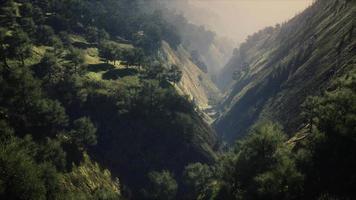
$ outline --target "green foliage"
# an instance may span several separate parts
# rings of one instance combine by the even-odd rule
[[[12,137],[8,140],[6,142],[2,141],[0,151],[0,167],[1,171],[0,186],[0,197],[6,199],[55,199],[60,197],[58,175],[55,169],[49,164],[37,164],[33,157],[34,148],[37,145],[32,142]]]
[[[121,199],[120,186],[118,180],[114,181],[111,179],[111,175],[109,171],[105,169],[101,169],[98,164],[90,160],[89,156],[84,152],[84,157],[82,162],[78,166],[74,166],[71,172],[65,174],[61,177],[63,185],[62,192],[67,195],[68,195],[69,199],[82,199],[105,200],[116,200]]]
[[[0,22],[2,25],[2,27],[6,27],[9,28],[13,26],[16,20],[16,6],[14,1],[10,0],[8,0],[0,2],[1,8],[0,10],[2,14],[0,18]]]
[[[75,143],[80,147],[83,147],[91,145],[95,145],[97,142],[96,130],[97,130],[89,118],[85,117],[78,119],[73,122],[73,130],[70,134],[73,141]]]
[[[67,126],[68,121],[68,117],[65,112],[65,110],[59,102],[55,100],[43,99],[36,101],[34,106],[28,115],[32,120],[33,118],[32,124],[33,128],[37,129],[38,133],[32,133],[38,135],[40,139],[45,136],[51,137],[55,137],[59,133]]]
[[[210,199],[214,189],[212,185],[214,184],[214,175],[213,171],[209,165],[199,163],[195,163],[187,166],[186,166],[183,174],[183,178],[188,190],[185,198],[190,199]]]
[[[69,47],[71,46],[71,41],[70,37],[68,33],[64,31],[58,33],[59,37],[61,40],[64,46]]]
[[[109,61],[113,61],[115,66],[115,62],[119,60],[124,61],[127,67],[132,66],[140,66],[143,64],[145,55],[142,49],[135,48],[131,49],[125,49],[121,47],[119,43],[114,42],[110,41],[105,41],[100,44],[99,48],[99,52],[100,56],[104,58],[107,62]]]
[[[86,31],[87,32],[86,36],[89,42],[96,43],[102,43],[100,42],[104,41],[108,40],[110,36],[109,35],[104,29],[100,29],[99,31],[96,27],[89,26]]]
[[[113,42],[109,42],[107,41],[102,43],[101,43],[99,47],[99,52],[101,57],[105,58],[106,61],[115,61],[120,59],[121,58],[122,50],[118,43]]]
[[[50,52],[46,52],[45,54],[38,65],[35,69],[36,75],[40,77],[46,84],[55,84],[59,82],[60,80],[64,78],[64,71],[63,66],[61,66],[58,59],[54,53]]]
[[[5,116],[5,114],[3,110],[0,110],[0,114],[1,118],[0,123],[0,140],[1,142],[5,142],[5,141],[10,139],[13,136],[14,132],[12,128],[6,123],[7,122],[1,119],[5,117],[4,114]]]
[[[39,168],[29,156],[24,151],[17,152],[18,150],[14,150],[14,145],[6,145],[2,144],[1,147],[0,157],[1,167],[1,195],[3,198],[22,199],[45,199],[45,188],[44,184],[41,179]]]
[[[353,198],[355,160],[355,91],[355,78],[353,74],[341,80],[321,97],[311,97],[305,104],[305,120],[309,128],[305,141],[291,145],[279,126],[271,123],[258,124],[246,138],[239,142],[234,150],[224,155],[220,162],[210,166],[205,163],[214,163],[212,148],[215,144],[215,137],[212,130],[203,121],[187,98],[180,96],[169,82],[176,84],[182,79],[181,67],[174,65],[167,67],[162,63],[154,62],[161,55],[156,55],[163,39],[176,49],[181,43],[191,51],[202,49],[207,51],[214,40],[214,34],[203,27],[198,27],[173,14],[154,12],[143,6],[139,0],[101,1],[63,0],[14,1],[6,0],[0,2],[0,59],[0,199],[121,199],[119,180],[113,181],[111,174],[120,176],[134,199],[302,199]],[[246,109],[246,118],[255,119],[254,111],[258,111],[278,89],[275,85],[284,87],[286,77],[293,79],[295,71],[308,75],[296,66],[309,63],[314,67],[321,63],[312,61],[306,63],[308,56],[317,55],[309,43],[306,49],[295,49],[295,55],[288,57],[283,54],[301,41],[310,41],[301,33],[300,40],[284,37],[278,40],[277,52],[267,52],[258,55],[258,63],[267,64],[268,74],[262,66],[257,74],[268,78],[250,91],[240,106]],[[100,56],[108,62],[113,61],[114,65],[99,63],[96,72],[100,78],[94,79],[82,75],[94,70],[84,64],[89,50],[98,48]],[[268,28],[249,39],[235,54],[246,58],[253,42],[273,33],[274,29]],[[235,74],[238,80],[245,80],[253,71],[244,59],[238,65],[244,69]],[[344,53],[340,58],[350,55],[342,51],[346,40],[337,42],[337,51],[327,48],[315,48],[322,52],[331,51],[330,55]],[[206,67],[200,60],[198,51],[191,55],[204,71]],[[348,43],[352,44],[352,29],[341,30],[347,34]],[[129,69],[118,68],[115,62],[121,60]],[[317,74],[329,79],[331,75],[326,70]],[[278,32],[283,36],[288,35],[288,31],[279,27]],[[75,35],[84,39],[78,43],[74,41]],[[166,21],[162,15],[167,15],[174,23]],[[245,106],[257,100],[252,109]],[[91,161],[85,150],[98,162]],[[172,174],[182,174],[176,181]],[[101,165],[105,165],[110,170],[103,170]],[[238,86],[235,91],[245,91]],[[265,56],[271,54],[271,58],[267,60]],[[239,126],[246,124],[233,122]],[[158,172],[157,169],[169,169]]]
[[[140,66],[142,65],[144,61],[144,57],[145,55],[142,49],[130,49],[128,50],[124,50],[122,53],[121,59],[125,61],[128,67],[129,66]]]
[[[0,95],[1,96],[0,107],[4,107],[11,126],[16,127],[18,134],[22,134],[30,132],[32,134],[37,138],[41,138],[44,134],[48,134],[48,136],[53,137],[65,127],[67,122],[67,117],[63,108],[58,101],[54,101],[44,97],[43,95],[38,81],[32,77],[31,72],[25,68],[15,68],[10,71],[3,67],[1,72],[2,80],[2,89]]]
[[[146,199],[164,200],[176,199],[175,198],[177,192],[178,186],[172,175],[169,171],[164,171],[160,172],[154,171],[148,174],[149,182],[147,189],[144,191]]]
[[[155,61],[149,65],[145,66],[145,70],[144,74],[145,78],[152,79],[156,79],[160,80],[160,81],[164,79],[165,69],[161,62]]]
[[[356,80],[354,71],[340,79],[335,83],[333,88],[322,96],[318,97],[310,97],[304,105],[305,110],[306,122],[309,123],[309,139],[303,145],[299,151],[304,152],[309,155],[300,159],[300,164],[306,174],[307,179],[306,186],[308,194],[316,198],[326,192],[330,195],[342,198],[349,198],[355,196],[352,183],[355,182],[354,169],[356,165],[354,153],[356,151],[355,146],[355,142],[356,106],[355,102],[356,96],[356,88],[355,86]]]
[[[37,42],[44,45],[49,45],[47,46],[53,45],[54,41],[54,38],[55,34],[53,28],[47,25],[41,25],[37,27],[36,36]]]
[[[353,190],[355,181],[354,170],[356,166],[354,152],[356,151],[354,134],[355,126],[355,101],[356,97],[355,72],[353,71],[337,80],[321,97],[308,97],[303,106],[303,117],[305,121],[305,127],[293,138],[287,142],[285,135],[278,126],[271,123],[264,123],[256,125],[245,139],[239,141],[235,150],[226,154],[221,160],[221,164],[217,167],[219,187],[219,191],[215,197],[219,199],[352,199],[356,196]]]
[[[22,17],[32,17],[34,12],[34,9],[32,4],[27,2],[24,2],[20,7],[20,12]]]
[[[63,149],[62,146],[61,142],[55,139],[51,139],[47,138],[47,140],[44,144],[40,146],[37,154],[36,157],[37,160],[44,161],[48,163],[52,163],[56,168],[57,169],[61,171],[65,170],[67,160],[66,153]]]
[[[71,48],[69,53],[66,55],[66,59],[71,62],[70,63],[67,67],[66,65],[67,71],[67,73],[71,74],[69,75],[76,74],[82,74],[83,72],[84,60],[84,56],[82,52],[79,49]]]
[[[19,23],[23,30],[25,32],[31,37],[33,37],[35,33],[36,29],[36,27],[35,23],[32,18],[21,18]]]
[[[9,57],[8,52],[8,51],[7,34],[8,30],[4,28],[0,28],[0,56],[2,63],[5,67],[9,67],[7,61],[8,55]]]
[[[170,69],[169,69],[167,73],[168,73],[167,77],[168,81],[170,81],[174,83],[174,84],[179,83],[183,75],[182,71],[180,69],[177,65],[172,65]]]
[[[7,52],[6,54],[11,58],[19,58],[23,66],[25,65],[24,60],[25,59],[30,56],[32,52],[31,49],[31,43],[29,38],[27,34],[21,30],[16,30],[7,38],[8,42],[8,47]]]
[[[220,194],[235,199],[298,199],[302,188],[303,175],[298,171],[290,148],[283,143],[286,141],[285,135],[277,125],[268,122],[256,125],[245,139],[238,143],[236,153],[232,154],[226,162],[223,173],[222,193],[228,191],[228,194]]]
[[[193,162],[212,162],[210,145],[214,142],[213,132],[195,112],[188,99],[179,95],[167,80],[176,83],[180,81],[181,73],[176,67],[170,71],[160,64],[153,67],[149,62],[156,59],[156,53],[163,39],[176,46],[180,44],[180,36],[173,26],[168,24],[158,12],[154,13],[145,9],[136,0],[124,1],[84,1],[70,0],[65,2],[60,0],[46,1],[23,1],[15,2],[7,0],[1,2],[0,31],[0,128],[2,146],[7,152],[1,152],[1,175],[0,188],[1,198],[10,196],[14,199],[117,199],[121,197],[118,183],[112,180],[111,174],[107,170],[103,170],[98,166],[104,164],[116,175],[121,176],[135,199],[146,182],[156,182],[154,192],[163,199],[172,199],[176,198],[178,184],[167,171],[146,178],[146,174],[153,169],[168,169],[176,174],[181,174],[187,164]],[[95,71],[102,77],[94,80],[84,76],[91,68],[86,66],[88,48],[98,50],[101,58],[115,62],[108,71]],[[82,150],[87,150],[98,163],[89,160],[86,155],[82,156]],[[127,64],[128,69],[121,69],[115,63],[119,60]],[[108,77],[109,72],[115,73],[116,78]],[[88,39],[77,42],[76,36]],[[203,143],[209,137],[209,144]]]

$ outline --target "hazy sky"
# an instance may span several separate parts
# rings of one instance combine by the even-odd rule
[[[192,22],[209,24],[207,25],[220,35],[225,35],[239,42],[243,42],[247,36],[267,26],[273,26],[278,23],[281,23],[286,21],[305,9],[307,7],[312,4],[313,0],[188,0],[191,5],[195,7],[198,11],[194,12],[190,12],[188,18],[190,18]]]

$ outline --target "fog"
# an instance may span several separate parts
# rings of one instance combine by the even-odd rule
[[[210,29],[216,32],[220,36],[226,36],[232,39],[237,43],[243,42],[247,36],[267,26],[273,26],[278,23],[282,23],[299,13],[312,4],[313,0],[185,0],[181,0],[181,4],[176,7],[193,23],[206,25]]]

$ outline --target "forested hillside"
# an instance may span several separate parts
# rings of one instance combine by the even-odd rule
[[[163,19],[160,11],[154,10],[154,2],[148,6],[141,1],[123,0],[87,1],[57,0],[45,1],[7,0],[1,1],[0,28],[1,59],[0,70],[0,117],[1,135],[0,166],[1,170],[0,187],[0,199],[7,199],[155,199],[159,198],[171,199],[184,194],[182,175],[185,166],[193,162],[212,163],[216,158],[217,141],[214,132],[198,114],[192,101],[176,91],[175,86],[182,79],[182,67],[161,62],[159,52],[163,40],[174,49],[180,45],[180,37],[176,32],[174,26]]]
[[[284,24],[264,29],[251,36],[233,53],[233,57],[215,80],[211,80],[215,63],[219,66],[231,49],[230,45],[205,27],[190,23],[185,17],[160,0],[2,0],[0,4],[0,199],[19,200],[78,200],[267,200],[283,199],[294,200],[310,199],[327,200],[343,200],[356,199],[355,187],[356,183],[356,82],[354,13],[356,4],[353,0],[318,0],[302,13]]]
[[[251,36],[234,53],[233,57],[221,73],[218,83],[226,95],[220,106],[221,115],[214,125],[218,133],[231,148],[221,156],[218,162],[211,166],[190,166],[191,174],[202,185],[196,184],[199,192],[195,193],[199,198],[223,199],[356,199],[355,189],[356,177],[354,170],[356,166],[355,148],[356,102],[355,26],[354,21],[355,1],[344,0],[319,0],[299,15],[284,24],[264,29]]]
[[[218,132],[230,142],[246,134],[249,128],[258,120],[271,119],[281,124],[289,134],[293,134],[303,126],[303,120],[301,116],[301,106],[308,95],[317,95],[329,88],[333,80],[347,73],[355,67],[355,32],[354,17],[355,1],[348,1],[327,0],[329,1],[319,1],[299,15],[288,22],[274,27],[269,27],[251,36],[234,52],[234,56],[220,74],[219,81],[219,87],[225,89],[226,97],[220,106],[222,116],[215,124]]]

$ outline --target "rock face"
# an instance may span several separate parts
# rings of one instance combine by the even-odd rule
[[[182,94],[187,95],[191,98],[200,109],[204,109],[209,107],[210,102],[219,97],[220,93],[218,89],[206,73],[201,70],[198,66],[193,63],[191,59],[191,55],[181,46],[180,46],[175,50],[170,47],[168,43],[164,42],[163,41],[161,50],[162,56],[165,62],[169,64],[174,64],[180,67],[183,73],[182,79],[177,86],[178,91]]]
[[[354,11],[356,2],[348,0],[327,0],[317,2],[302,13],[285,24],[267,28],[249,37],[247,41],[235,52],[232,58],[219,75],[218,82],[219,87],[225,90],[226,96],[220,106],[221,115],[214,125],[219,134],[223,136],[229,143],[245,134],[248,129],[258,120],[268,119],[278,122],[285,127],[287,132],[292,134],[303,124],[300,118],[301,106],[307,96],[316,95],[329,87],[331,82],[336,78],[355,68],[356,51],[355,38]]]

